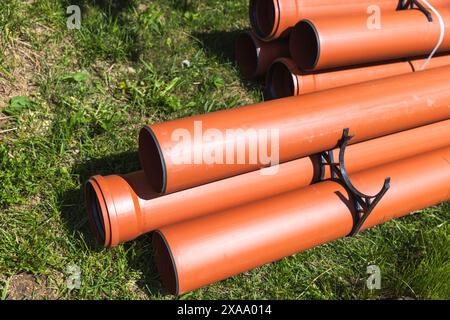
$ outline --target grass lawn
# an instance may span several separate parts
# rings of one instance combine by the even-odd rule
[[[242,82],[232,60],[233,42],[239,31],[248,27],[247,0],[162,0],[158,1],[130,0],[29,0],[2,0],[0,4],[0,177],[0,299],[30,298],[41,299],[173,299],[164,294],[152,261],[152,251],[148,235],[110,250],[96,247],[89,231],[82,189],[84,182],[93,174],[127,173],[138,169],[137,134],[143,124],[238,106],[262,100],[262,92],[258,86]],[[339,240],[262,267],[185,295],[181,299],[220,298],[326,299],[381,298],[450,299],[450,202],[377,227],[355,237]],[[82,9],[82,26],[80,30],[68,30],[66,8],[77,3]],[[381,269],[382,281],[380,290],[367,290],[367,265],[378,265]],[[81,272],[81,288],[70,290],[66,285],[73,272],[73,265]]]

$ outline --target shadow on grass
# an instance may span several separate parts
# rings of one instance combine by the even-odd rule
[[[168,4],[172,9],[183,13],[190,10],[193,10],[192,0],[169,0],[168,3]]]
[[[218,60],[222,64],[233,64],[237,70],[238,68],[235,58],[235,42],[237,38],[244,30],[234,30],[232,31],[222,31],[200,32],[196,32],[192,33],[192,36],[199,40],[202,46],[204,51],[208,57]],[[246,80],[241,77],[241,82],[247,90],[252,90],[256,89],[260,90],[264,90],[264,78],[261,78],[253,80]]]
[[[102,11],[106,15],[111,16],[115,18],[120,18],[121,13],[135,7],[135,1],[131,0],[61,0],[62,5],[66,7],[72,5],[76,5],[84,9],[88,6],[96,7]]]
[[[211,57],[216,58],[220,61],[224,63],[235,63],[234,45],[237,38],[241,32],[240,30],[235,30],[231,31],[221,31],[199,32],[194,32],[192,35],[200,41],[206,54]]]
[[[100,251],[105,250],[99,243],[90,229],[85,203],[84,186],[87,180],[94,175],[105,175],[127,173],[139,170],[140,166],[137,152],[130,151],[95,159],[89,160],[77,165],[73,169],[72,174],[77,176],[82,185],[81,189],[71,189],[61,195],[60,202],[63,208],[62,214],[62,218],[68,230],[72,232],[81,234],[80,236],[83,240],[77,241],[74,245],[79,247],[80,250],[85,250],[84,243],[88,246],[89,250],[96,251]],[[142,236],[130,243],[123,244],[127,252],[128,267],[141,272],[142,277],[137,284],[143,291],[150,295],[155,294],[165,294],[161,286],[157,272],[153,262],[153,250],[151,246],[151,235],[147,234]],[[135,250],[127,250],[133,246]]]
[[[127,13],[137,9],[137,1],[133,0],[59,0],[64,8],[74,5],[81,7],[82,19],[87,19],[89,9],[97,9],[103,16],[100,23],[98,20],[96,24],[92,25],[84,20],[82,20],[82,24],[86,24],[85,29],[89,30],[84,34],[94,38],[91,41],[91,47],[100,52],[105,51],[104,46],[119,46],[123,48],[125,56],[132,61],[137,62],[142,52],[143,48],[138,30],[132,26],[130,21],[127,17]],[[109,33],[114,34],[120,39],[121,43],[107,43],[97,39],[102,39]],[[98,28],[98,23],[111,25],[110,30],[105,32],[105,26]],[[103,43],[103,45],[98,45],[98,42]],[[122,45],[125,44],[130,43],[130,45]]]

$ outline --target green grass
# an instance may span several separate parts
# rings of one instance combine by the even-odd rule
[[[152,252],[148,235],[110,250],[96,248],[89,232],[81,187],[92,174],[126,173],[137,169],[137,132],[143,124],[243,105],[262,100],[259,86],[242,82],[232,60],[233,40],[239,31],[248,27],[247,1],[192,0],[126,1],[3,0],[0,5],[0,116],[0,131],[9,130],[0,134],[0,298],[121,299],[164,299],[173,298],[163,294],[152,262]],[[182,296],[186,299],[212,298],[351,299],[411,297],[425,299],[450,299],[450,207],[448,203],[399,220],[386,223],[356,237],[339,240],[265,266]],[[81,30],[67,30],[65,8],[71,4],[80,4],[83,15]],[[382,290],[366,290],[366,267],[371,264],[380,265],[382,272]],[[68,266],[78,265],[82,273],[81,289],[69,290],[66,285]],[[31,285],[22,285],[20,275],[32,275]]]

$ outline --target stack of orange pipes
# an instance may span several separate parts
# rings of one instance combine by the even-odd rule
[[[220,211],[301,188],[319,181],[318,157],[311,156],[280,164],[276,176],[262,175],[255,171],[162,196],[150,187],[142,170],[125,175],[95,176],[89,180],[86,189],[88,208],[92,222],[97,221],[94,229],[103,246],[112,247],[164,226],[206,215],[215,211]],[[435,150],[450,145],[450,119],[348,146],[346,160],[347,172],[352,173]],[[330,172],[327,171],[324,178],[330,178]],[[336,159],[339,151],[335,149],[334,152]]]
[[[251,41],[258,50],[258,62],[245,69],[248,76],[262,75],[273,59],[268,78],[273,84],[273,95],[281,99],[145,126],[139,133],[139,154],[142,170],[124,175],[93,176],[85,186],[87,212],[92,229],[104,247],[113,247],[152,231],[156,265],[164,285],[172,294],[181,294],[341,237],[345,237],[387,221],[450,199],[450,56],[441,55],[428,61],[424,57],[385,62],[386,58],[407,58],[407,54],[397,48],[390,50],[379,44],[382,64],[351,67],[349,61],[374,62],[370,55],[361,60],[357,52],[340,54],[339,47],[330,37],[316,36],[318,47],[301,48],[291,44],[295,36],[304,36],[302,21],[318,21],[318,30],[335,34],[331,26],[337,26],[341,18],[337,17],[326,22],[322,17],[328,10],[354,13],[349,25],[360,18],[358,14],[369,2],[326,0],[280,1],[250,1],[251,21],[258,30],[241,36],[239,42]],[[297,57],[304,57],[324,46],[312,69],[319,69],[323,66],[342,66],[338,69],[304,73],[293,60],[287,58],[288,40],[292,49],[304,50]],[[372,0],[388,17],[389,25],[399,17],[406,17],[408,11],[390,13],[394,0]],[[418,45],[413,55],[426,54],[437,33],[435,26],[429,25],[431,38]],[[359,197],[375,200],[367,207],[357,205]],[[341,134],[346,127],[354,137],[349,141]],[[251,61],[251,55],[241,54],[242,61]],[[376,195],[384,181],[384,188],[376,197],[362,194]],[[271,51],[263,52],[263,46],[271,46]],[[341,34],[347,32],[342,23]]]
[[[160,228],[153,236],[153,245],[156,251],[156,263],[165,287],[173,294],[181,294],[290,255],[348,235],[352,228],[354,212],[350,204],[349,192],[338,182],[330,180],[301,189],[289,192],[267,199],[219,212],[213,215],[203,217]],[[394,182],[389,191],[372,213],[362,228],[365,229],[420,209],[448,200],[450,192],[450,146],[435,151],[381,166],[352,175],[351,178],[360,189],[373,193],[377,192],[381,181],[388,174]]]
[[[304,94],[356,83],[378,79],[419,71],[426,61],[426,59],[417,59],[406,61],[401,61],[384,64],[378,64],[361,67],[361,66],[336,69],[332,71],[310,73],[301,71],[292,59],[288,58],[277,58],[268,69],[266,80],[268,97],[274,99]],[[450,65],[450,55],[433,57],[428,64],[426,68],[430,69]]]
[[[237,38],[235,48],[235,59],[243,77],[252,80],[265,78],[265,98],[269,100],[289,96],[302,94],[421,70],[426,60],[417,57],[430,53],[440,37],[440,18],[431,12],[432,22],[428,21],[427,16],[418,10],[400,10],[400,1],[396,0],[357,1],[347,0],[251,0],[249,8],[252,31],[244,32]],[[445,22],[449,19],[450,1],[431,0],[427,2],[437,9]],[[450,52],[450,28],[445,23],[444,38],[438,52]],[[439,58],[435,57],[427,67],[431,68],[450,64],[450,56]],[[373,29],[368,24],[377,24]]]

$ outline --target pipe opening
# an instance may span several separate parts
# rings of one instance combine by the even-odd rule
[[[259,51],[257,46],[252,36],[248,33],[242,33],[236,41],[236,50],[235,54],[236,60],[240,70],[244,77],[251,78],[255,76],[257,71],[259,56]]]
[[[179,289],[178,276],[174,259],[172,253],[166,240],[164,236],[161,232],[157,231],[153,235],[152,243],[154,252],[154,258],[156,266],[160,275],[160,278],[164,287],[173,295],[179,295]]]
[[[94,225],[94,231],[98,237],[103,244],[105,241],[105,225],[101,208],[98,196],[91,182],[88,182],[86,186],[86,203],[89,214]]]
[[[270,92],[270,96],[275,99],[280,98],[292,96],[296,95],[296,77],[292,74],[290,70],[285,64],[279,61],[273,63],[268,72],[267,83]]]
[[[301,20],[295,27],[291,34],[290,43],[290,50],[292,57],[295,61],[299,68],[305,71],[313,70],[317,65],[319,59],[320,53],[320,45],[319,36],[316,29],[312,23],[308,20]]]
[[[139,152],[140,162],[150,184],[157,192],[161,193],[165,193],[167,181],[166,168],[163,155],[159,144],[152,130],[147,126],[140,130],[139,139]]]
[[[276,5],[274,0],[254,0],[250,2],[250,18],[252,26],[257,35],[261,38],[267,38],[271,36],[273,31],[275,27],[276,13]]]

